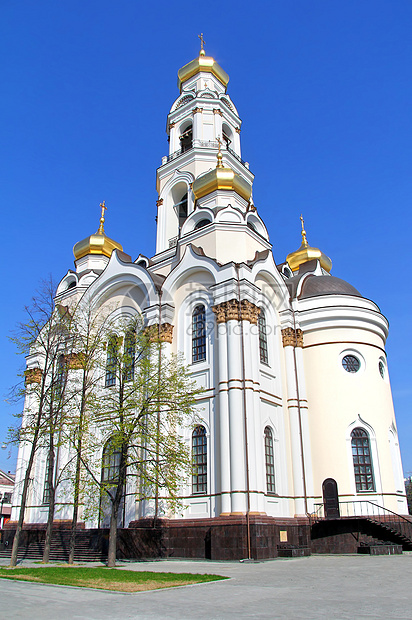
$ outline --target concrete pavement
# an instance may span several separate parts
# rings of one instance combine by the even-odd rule
[[[229,576],[230,580],[184,587],[130,594],[122,594],[103,591],[0,580],[1,598],[1,616],[17,619],[44,620],[181,620],[250,618],[267,619],[324,619],[349,620],[366,618],[375,620],[383,618],[394,620],[412,619],[412,552],[397,556],[314,556],[296,559],[281,559],[259,563],[187,561],[172,560],[151,562],[121,563],[121,568],[173,572],[211,573]]]

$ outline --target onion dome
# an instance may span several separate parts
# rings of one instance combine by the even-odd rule
[[[110,258],[113,250],[117,249],[123,251],[121,244],[111,239],[104,234],[104,212],[107,208],[105,205],[105,201],[99,205],[102,208],[99,228],[96,233],[76,243],[73,249],[73,252],[76,260],[90,254],[97,255],[103,255]]]
[[[205,196],[216,190],[233,190],[248,202],[251,195],[252,189],[251,185],[243,178],[238,174],[234,172],[231,168],[224,167],[222,161],[222,155],[220,151],[220,141],[219,143],[219,151],[217,157],[218,161],[215,169],[199,177],[193,182],[192,189],[196,200]]]
[[[310,275],[305,279],[299,297],[303,299],[311,297],[315,297],[325,295],[347,295],[359,297],[362,297],[361,293],[354,287],[346,281],[336,277],[327,275],[318,276]]]
[[[300,217],[302,225],[302,243],[299,249],[287,255],[286,260],[293,272],[297,271],[301,265],[315,259],[319,261],[321,266],[325,271],[330,272],[332,267],[332,262],[330,258],[323,253],[320,249],[309,246],[306,236],[306,232],[304,228],[304,221],[302,215]]]
[[[201,49],[198,58],[195,59],[188,63],[178,71],[178,87],[181,93],[182,89],[182,84],[188,79],[201,72],[205,72],[212,73],[223,85],[226,88],[229,81],[229,76],[212,57],[206,56],[203,47],[204,44],[203,35],[199,35],[201,42]]]

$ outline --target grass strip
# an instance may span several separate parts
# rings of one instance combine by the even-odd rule
[[[220,580],[228,578],[219,575],[182,573],[166,573],[143,571],[133,571],[121,569],[100,567],[79,567],[67,566],[61,567],[45,566],[32,568],[0,568],[0,578],[28,581],[39,583],[94,588],[125,592],[135,592],[193,584]]]

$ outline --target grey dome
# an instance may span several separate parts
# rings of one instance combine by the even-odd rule
[[[362,297],[360,292],[347,282],[339,278],[332,276],[316,276],[312,275],[307,277],[303,284],[299,298],[302,299],[325,295],[348,295]]]

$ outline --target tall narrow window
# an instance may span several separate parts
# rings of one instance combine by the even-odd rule
[[[192,436],[193,471],[192,480],[192,494],[205,494],[207,491],[207,444],[206,431],[203,426],[197,426],[194,430]]]
[[[275,487],[275,477],[274,458],[274,454],[273,437],[272,430],[267,426],[264,431],[265,451],[266,484],[267,492],[273,494],[276,492]]]
[[[265,364],[268,364],[268,355],[267,336],[267,332],[265,314],[262,308],[259,314],[258,321],[259,343],[259,347],[260,361]]]
[[[367,432],[361,428],[355,428],[351,434],[352,441],[351,439],[353,461],[356,487],[356,491],[375,491],[375,487],[369,436]]]
[[[106,444],[103,450],[102,465],[102,482],[112,483],[118,482],[120,466],[121,452],[114,444],[111,438]]]
[[[132,381],[134,377],[135,357],[135,333],[131,330],[126,333],[125,338],[123,361],[123,373],[124,381]]]
[[[62,395],[64,385],[65,381],[65,359],[63,355],[60,355],[57,361],[55,376],[54,385],[54,394],[56,399],[59,399]]]
[[[204,305],[199,305],[195,307],[192,316],[192,361],[195,362],[206,360],[206,342],[205,319],[205,309]]]
[[[50,487],[48,477],[50,459],[48,454],[46,461],[45,468],[44,486],[43,493],[43,498],[42,502],[45,506],[50,504]]]
[[[112,336],[109,340],[107,347],[106,371],[105,378],[105,386],[107,387],[115,385],[116,381],[116,374],[118,358],[118,340],[116,336]]]

